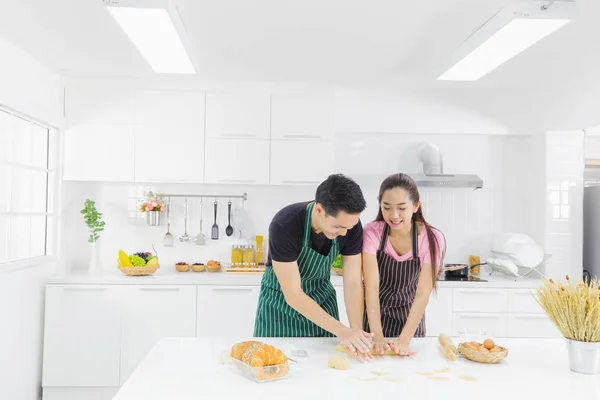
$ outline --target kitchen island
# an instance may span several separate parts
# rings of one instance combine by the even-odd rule
[[[227,338],[206,337],[202,338],[162,338],[152,349],[117,393],[113,400],[181,400],[223,398],[264,399],[268,398],[307,399],[401,398],[406,399],[541,399],[600,399],[600,375],[580,375],[569,370],[565,339],[496,339],[497,344],[509,349],[509,356],[499,364],[479,364],[460,357],[454,362],[442,357],[437,338],[421,338],[412,340],[411,348],[418,354],[409,358],[393,356],[379,357],[373,361],[361,362],[353,359],[349,370],[335,370],[328,367],[328,358],[338,341],[331,338],[268,338],[261,341],[280,347],[288,355],[294,349],[305,349],[308,357],[292,357],[298,363],[291,363],[291,372],[287,378],[264,383],[257,383],[239,374],[232,365],[223,362],[223,355],[235,342],[251,339],[236,337]],[[386,374],[376,376],[372,371]]]

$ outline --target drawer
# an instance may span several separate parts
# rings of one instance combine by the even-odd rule
[[[473,312],[496,313],[507,313],[507,289],[490,289],[486,288],[476,289],[466,288],[464,289],[453,289],[453,312]]]
[[[558,338],[563,337],[562,335],[546,314],[509,314],[508,319],[508,337],[527,338]]]
[[[535,289],[512,289],[508,291],[508,313],[543,313],[543,310],[540,306],[536,301],[534,297]]]
[[[463,328],[469,331],[475,331],[479,330],[487,332],[490,336],[499,337],[507,337],[507,313],[453,313],[453,335],[460,336],[460,332]]]

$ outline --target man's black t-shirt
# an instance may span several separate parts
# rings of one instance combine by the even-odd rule
[[[269,227],[269,244],[268,259],[266,265],[271,266],[273,260],[280,262],[292,262],[297,260],[300,254],[302,248],[304,233],[304,227],[307,215],[307,205],[311,202],[302,202],[289,205],[280,210],[274,217]],[[363,231],[360,219],[357,224],[349,230],[345,236],[338,236],[337,239],[339,246],[341,255],[356,255],[362,252]],[[323,233],[317,234],[311,228],[310,235],[310,247],[321,254],[328,255],[332,244],[332,240],[328,239]]]

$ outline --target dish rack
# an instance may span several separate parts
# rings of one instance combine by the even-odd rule
[[[530,277],[534,273],[536,273],[543,277],[543,274],[536,269],[540,266],[544,264],[551,258],[551,254],[544,254],[544,257],[542,261],[538,266],[531,268],[519,264],[520,260],[513,254],[492,250],[490,252],[500,257],[496,258],[491,258],[487,260],[487,266],[491,269],[490,276],[495,272],[498,272],[508,276],[515,277],[515,281],[521,279]],[[506,261],[510,262],[516,267],[516,271],[505,265]],[[496,260],[504,261],[502,263],[493,262]]]

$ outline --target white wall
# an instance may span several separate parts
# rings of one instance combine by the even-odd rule
[[[53,267],[47,263],[38,262],[25,269],[18,269],[2,273],[0,268],[0,319],[2,323],[0,331],[0,399],[34,400],[40,397],[43,326],[43,304],[45,279],[51,272]],[[2,57],[0,64],[0,105],[48,125],[58,127],[62,127],[62,80],[60,76],[47,69],[12,44],[0,38],[0,53]]]
[[[483,257],[489,256],[489,241],[492,234],[509,228],[517,232],[529,232],[528,220],[521,218],[529,212],[524,208],[519,215],[505,211],[504,197],[522,196],[528,186],[517,182],[512,188],[504,189],[505,174],[504,165],[510,157],[505,154],[505,145],[509,138],[501,136],[469,134],[465,135],[345,134],[336,136],[336,170],[354,177],[361,184],[368,206],[362,217],[363,225],[375,218],[377,207],[376,198],[380,181],[390,173],[399,171],[414,172],[419,168],[412,153],[415,145],[425,140],[439,146],[444,156],[445,171],[451,173],[476,173],[484,180],[484,190],[460,189],[426,189],[421,194],[425,213],[430,222],[444,231],[448,242],[447,262],[467,262],[469,254],[475,252]],[[208,246],[204,248],[176,242],[173,248],[164,248],[162,242],[166,229],[166,223],[159,227],[148,227],[136,206],[143,190],[151,189],[166,193],[249,194],[245,207],[254,223],[257,234],[268,235],[268,226],[273,215],[282,207],[293,202],[313,199],[316,186],[299,187],[195,185],[152,185],[148,186],[132,184],[65,182],[63,189],[64,198],[61,212],[63,216],[63,253],[69,271],[86,268],[90,255],[85,224],[79,211],[87,197],[93,199],[104,214],[107,225],[99,243],[101,258],[106,269],[115,269],[118,249],[122,249],[129,253],[140,251],[152,251],[153,243],[163,264],[172,264],[178,261],[205,262],[212,258],[228,262],[231,244],[246,244],[246,240],[234,239],[225,237],[227,198],[219,201],[218,224],[221,230],[219,242],[208,241]],[[177,198],[174,202],[171,232],[176,236],[183,234],[183,200]],[[197,235],[199,228],[199,200],[189,200],[188,234]],[[204,202],[204,233],[209,236],[213,219],[212,198]],[[233,200],[233,207],[239,206],[239,200]],[[512,178],[514,183],[519,177],[518,172]]]
[[[62,98],[63,94],[61,76],[51,71],[14,45],[6,40],[0,37],[0,53],[2,57],[0,64],[0,104],[17,112],[54,127],[62,128],[63,122]]]

